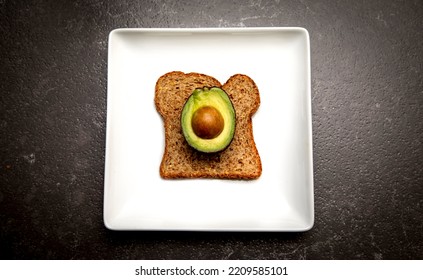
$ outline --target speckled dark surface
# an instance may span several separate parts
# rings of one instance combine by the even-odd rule
[[[423,40],[422,33],[423,1],[323,1],[267,1],[261,0],[241,1],[237,4],[227,1],[91,1],[18,1],[0,0],[0,255],[4,259],[259,259],[423,259]],[[311,42],[313,131],[315,196],[315,226],[311,231],[303,233],[207,233],[185,232],[113,232],[106,229],[102,220],[107,78],[107,42],[109,31],[119,27],[246,27],[251,26],[300,26],[309,29]]]

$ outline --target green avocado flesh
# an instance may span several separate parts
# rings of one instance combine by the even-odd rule
[[[215,87],[210,88],[206,87],[200,89],[195,89],[186,102],[181,113],[181,124],[184,137],[190,146],[199,151],[207,153],[211,153],[221,151],[227,147],[231,142],[233,138],[235,130],[235,110],[227,94],[222,89]]]

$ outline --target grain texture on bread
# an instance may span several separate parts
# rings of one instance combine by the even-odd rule
[[[261,160],[254,141],[252,127],[252,116],[257,110],[260,104],[260,98],[258,88],[252,79],[245,75],[237,74],[229,78],[227,82],[222,86],[219,81],[210,76],[197,73],[186,73],[176,71],[165,74],[158,79],[155,89],[155,102],[156,108],[164,120],[165,148],[160,168],[160,176],[167,179],[178,178],[209,178],[232,179],[254,179],[260,177],[262,170]],[[236,119],[235,135],[230,145],[224,151],[208,154],[197,151],[188,145],[182,133],[180,117],[182,109],[187,99],[196,88],[206,87],[221,87],[229,96],[235,109]]]

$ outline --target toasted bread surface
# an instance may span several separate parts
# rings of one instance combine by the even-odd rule
[[[234,75],[222,86],[219,81],[210,76],[198,73],[186,73],[175,71],[164,74],[158,79],[155,89],[155,107],[162,117],[164,122],[165,144],[164,152],[160,167],[160,176],[167,179],[180,178],[209,178],[232,179],[254,179],[260,177],[262,170],[261,160],[254,141],[252,127],[252,115],[258,110],[260,99],[258,88],[252,79],[245,75],[239,74]],[[236,112],[236,125],[234,137],[230,145],[223,151],[209,154],[197,151],[188,145],[182,133],[180,118],[181,111],[187,99],[196,88],[206,87],[220,87],[227,93],[231,100]]]

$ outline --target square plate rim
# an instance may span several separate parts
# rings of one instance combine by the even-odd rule
[[[306,61],[307,83],[306,88],[308,95],[307,109],[309,118],[308,120],[309,124],[308,132],[310,153],[307,160],[310,161],[310,184],[309,188],[310,212],[310,221],[305,227],[292,229],[286,228],[272,228],[268,229],[258,228],[203,228],[181,229],[176,228],[162,229],[154,229],[120,228],[114,226],[107,222],[106,211],[107,204],[106,191],[108,184],[106,178],[109,172],[108,151],[110,149],[109,140],[109,135],[110,113],[106,110],[106,138],[105,153],[103,209],[103,221],[106,228],[117,231],[184,231],[233,232],[304,232],[312,229],[315,222],[314,187],[314,170],[313,157],[312,124],[311,95],[311,57],[310,38],[308,30],[303,27],[218,27],[192,28],[194,27],[182,28],[117,28],[110,31],[108,38],[108,51],[107,58],[109,63],[111,56],[111,42],[114,35],[120,33],[145,33],[149,34],[156,33],[162,34],[171,33],[227,33],[240,33],[263,32],[292,31],[296,31],[305,34],[305,42],[307,50],[306,54]],[[107,86],[106,95],[108,100],[110,84],[109,83],[109,74],[110,68],[108,65],[107,74]],[[106,100],[106,105],[108,108],[108,103]]]

